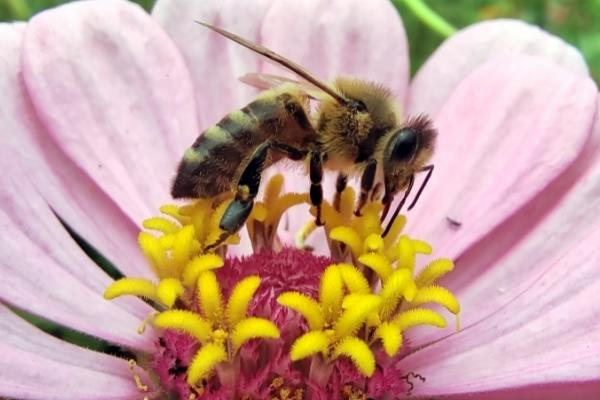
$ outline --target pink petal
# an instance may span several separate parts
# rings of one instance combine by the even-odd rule
[[[115,357],[81,348],[58,339],[43,332],[16,315],[5,306],[0,303],[0,339],[0,343],[17,350],[36,354],[46,359],[63,364],[126,378],[131,378],[131,374],[123,360]],[[0,365],[6,361],[0,357]],[[0,393],[0,395],[8,395],[5,393]],[[5,369],[5,364],[0,370]]]
[[[531,55],[541,57],[572,71],[577,74],[588,75],[588,69],[580,52],[559,38],[549,34],[537,27],[517,20],[492,20],[478,23],[470,26],[454,35],[444,42],[419,70],[411,84],[408,105],[408,115],[414,115],[420,113],[436,114],[457,85],[472,71],[491,58],[513,54]]]
[[[119,377],[108,374],[63,364],[40,356],[36,354],[15,349],[0,343],[0,351],[3,355],[2,364],[5,364],[0,375],[0,394],[25,400],[80,400],[130,400],[142,394],[136,389],[133,378]]]
[[[184,1],[158,0],[155,5],[151,15],[161,24],[181,50],[193,80],[200,126],[205,129],[218,121],[229,112],[242,107],[256,95],[256,90],[238,81],[239,77],[247,73],[260,71],[261,59],[255,54],[199,25],[194,21],[201,21],[220,26],[253,41],[260,41],[260,28],[265,14],[272,1],[264,0],[250,2],[230,0]]]
[[[402,22],[396,11],[389,1],[336,0],[332,1],[311,0],[292,2],[274,2],[266,15],[262,33],[263,44],[299,63],[323,79],[330,80],[341,74],[355,76],[362,79],[378,82],[390,88],[402,104],[406,93],[409,75],[409,66],[407,41]]]
[[[102,293],[112,280],[93,263],[74,242],[28,178],[18,153],[5,136],[0,136],[0,163],[3,173],[0,177],[0,229],[11,234],[4,236],[0,252],[0,300],[77,330],[136,349],[148,349],[153,347],[149,335],[139,336],[136,332],[141,317],[145,317],[152,309],[138,300],[126,299],[110,302],[102,299]]]
[[[412,235],[428,240],[440,255],[457,258],[541,192],[577,158],[591,132],[597,105],[597,89],[591,79],[570,72],[537,58],[520,56],[500,58],[483,65],[460,84],[440,112],[435,124],[439,129],[437,148],[433,163],[436,167],[429,185],[415,210],[409,214],[408,232]],[[472,256],[485,257],[491,248],[474,247]],[[532,214],[524,216],[528,225],[534,224],[541,217]],[[458,229],[448,222],[448,217],[463,224]]]
[[[543,273],[555,264],[562,265],[566,262],[564,254],[583,240],[589,240],[590,232],[596,232],[600,224],[598,212],[600,206],[600,160],[598,153],[600,146],[600,113],[596,112],[592,136],[586,144],[585,150],[572,165],[524,207],[504,221],[503,225],[479,241],[475,247],[463,254],[457,263],[457,270],[448,276],[444,284],[456,291],[463,307],[463,326],[467,327],[487,318],[501,308],[506,307],[527,288],[535,284]],[[440,335],[418,335],[418,342],[430,341]],[[562,290],[562,285],[557,290]]]
[[[80,235],[120,268],[124,274],[151,277],[151,273],[137,245],[137,235],[138,229],[135,223],[119,209],[109,197],[58,148],[38,120],[20,78],[20,57],[21,45],[25,24],[2,24],[0,28],[0,52],[4,61],[0,66],[0,90],[4,94],[3,111],[0,115],[0,123],[4,136],[9,133],[13,148],[23,160],[28,176],[35,182],[35,186],[56,213]]]
[[[169,199],[170,181],[179,159],[198,131],[196,121],[192,87],[187,70],[179,53],[167,36],[138,6],[123,1],[90,1],[73,3],[39,14],[31,20],[25,36],[23,52],[23,76],[34,106],[42,122],[62,150],[113,199],[134,222],[156,213],[156,208]]]
[[[598,268],[600,233],[597,193],[599,187],[600,163],[592,170],[569,196],[568,205],[552,216],[553,221],[538,229],[508,256],[509,261],[500,263],[480,283],[479,288],[487,290],[488,298],[502,297],[502,289],[509,284],[515,287],[509,302],[485,319],[404,359],[403,364],[407,371],[416,371],[427,378],[426,383],[417,386],[414,394],[418,396],[461,395],[498,390],[493,396],[483,395],[475,398],[502,398],[501,393],[512,399],[565,399],[569,398],[596,399],[600,389],[600,318],[600,303],[595,300],[600,287]],[[560,221],[566,224],[576,205],[583,206],[588,221],[580,225],[573,221],[567,226],[556,224]],[[594,202],[594,210],[582,204],[582,197]],[[596,200],[589,197],[592,186],[596,192]],[[509,275],[499,282],[491,280],[502,275]],[[540,389],[535,386],[553,385]],[[560,228],[568,230],[568,234],[561,232]],[[593,185],[588,179],[595,178]],[[478,305],[483,305],[481,296]]]

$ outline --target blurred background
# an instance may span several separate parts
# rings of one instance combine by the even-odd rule
[[[532,23],[562,38],[579,49],[583,54],[596,82],[600,82],[600,0],[492,0],[390,0],[401,15],[409,38],[413,74],[424,61],[455,29],[459,29],[481,20],[500,18],[514,18]],[[44,319],[15,310],[21,315],[47,332],[70,342],[90,348],[124,356],[121,349],[110,346],[103,342],[64,328]],[[37,12],[69,2],[66,0],[0,0],[0,21],[27,20]],[[117,272],[79,237],[74,237],[89,255],[114,278],[118,278]],[[151,10],[154,0],[134,0],[147,10]]]
[[[443,40],[451,28],[459,29],[480,20],[499,18],[516,18],[535,24],[552,33],[561,37],[582,51],[596,81],[600,80],[600,0],[498,0],[494,1],[486,0],[427,0],[423,1],[401,0],[391,0],[403,18],[411,46],[411,60],[413,73]],[[0,21],[19,20],[26,20],[32,15],[42,10],[68,2],[67,0],[0,0]],[[423,3],[442,20],[437,25],[422,7]],[[151,10],[154,0],[134,0],[147,10]]]

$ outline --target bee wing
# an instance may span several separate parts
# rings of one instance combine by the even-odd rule
[[[335,99],[339,104],[344,104],[347,102],[343,97],[327,84],[323,82],[307,70],[296,63],[282,56],[267,48],[256,43],[252,42],[237,35],[212,25],[198,21],[196,22],[249,49],[286,68],[308,82]]]
[[[327,93],[311,83],[292,79],[290,78],[264,73],[248,73],[239,78],[240,81],[244,83],[262,90],[267,90],[281,85],[287,83],[293,84],[297,87],[310,98],[321,101],[331,97]]]

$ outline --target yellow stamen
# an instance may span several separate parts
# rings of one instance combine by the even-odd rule
[[[156,275],[160,278],[165,276],[165,271],[162,269],[166,262],[165,248],[164,248],[159,240],[153,236],[145,232],[141,232],[138,236],[138,243],[143,252],[153,268]]]
[[[415,308],[403,312],[399,314],[394,318],[393,323],[397,325],[402,331],[408,328],[419,325],[430,325],[443,328],[447,325],[443,317],[438,313],[429,309]]]
[[[400,329],[397,325],[390,323],[383,323],[378,326],[375,332],[375,337],[380,338],[382,342],[385,351],[388,356],[393,357],[398,351],[402,345],[403,339],[402,334]]]
[[[336,264],[343,282],[347,289],[352,293],[366,294],[371,292],[371,289],[367,280],[363,274],[359,270],[353,266],[349,264],[341,263],[343,264]]]
[[[160,207],[159,209],[161,213],[171,217],[172,218],[176,220],[182,225],[186,225],[190,223],[190,219],[189,216],[185,216],[180,214],[180,211],[178,206],[172,204],[168,204]]]
[[[187,225],[182,228],[176,233],[171,253],[172,263],[173,267],[172,276],[179,277],[184,267],[191,257],[194,246],[195,238],[195,231],[193,225]]]
[[[189,262],[184,268],[182,276],[183,282],[186,286],[190,287],[195,285],[197,280],[199,276],[202,272],[222,267],[224,264],[222,258],[214,254],[205,254],[196,257]]]
[[[430,302],[439,304],[445,307],[449,311],[454,314],[458,314],[460,311],[460,306],[458,301],[454,295],[447,289],[436,285],[433,285],[419,288],[416,295],[411,303],[415,305],[419,305]]]
[[[380,313],[382,320],[387,320],[392,316],[402,297],[408,291],[410,296],[414,296],[415,290],[417,288],[411,288],[411,283],[414,287],[414,284],[412,281],[410,272],[406,269],[399,269],[390,275],[389,279],[385,281],[382,289],[380,295],[382,302]]]
[[[358,259],[358,261],[373,270],[379,277],[382,281],[386,281],[393,271],[390,263],[387,257],[380,254],[362,254]]]
[[[381,299],[375,295],[359,295],[362,297],[359,301],[355,301],[352,307],[345,310],[336,322],[334,326],[334,330],[336,338],[340,339],[345,337],[354,335],[356,332],[364,322],[369,314],[375,311],[381,304]]]
[[[341,275],[336,265],[332,265],[325,269],[322,276],[319,294],[319,298],[322,310],[326,320],[335,320],[338,315],[339,315],[341,308],[343,296],[343,283]]]
[[[343,356],[349,357],[358,370],[365,376],[369,377],[373,375],[375,368],[375,358],[370,348],[364,341],[354,337],[348,337],[341,341],[335,348],[334,354],[336,357]]]
[[[357,232],[353,229],[349,227],[345,226],[339,226],[331,230],[329,237],[333,240],[341,242],[347,245],[351,250],[354,255],[357,256],[361,253],[362,247],[362,242]]]
[[[293,361],[297,361],[316,354],[319,353],[326,354],[330,341],[329,337],[325,332],[318,330],[320,331],[314,331],[308,332],[296,339],[292,346],[290,353],[290,359]]]
[[[287,292],[280,295],[277,300],[279,304],[292,309],[300,313],[307,321],[310,330],[319,330],[323,328],[325,324],[325,319],[321,307],[317,301],[304,294],[296,292]]]
[[[213,371],[217,364],[227,360],[227,354],[223,345],[218,343],[210,343],[202,346],[202,347],[195,356],[189,366],[187,380],[188,384],[192,385],[204,378],[207,378],[212,371]]]
[[[155,301],[159,301],[156,292],[156,285],[148,280],[139,278],[121,278],[108,286],[104,293],[104,299],[110,300],[125,295],[133,295]]]
[[[405,215],[398,215],[392,224],[390,230],[384,239],[384,247],[389,248],[397,241],[398,237],[404,228],[407,221]]]
[[[397,247],[397,260],[397,268],[406,268],[412,272],[414,269],[416,258],[416,254],[414,250],[413,244],[409,237],[405,235],[402,235],[399,240]]]
[[[177,232],[179,229],[179,225],[172,221],[162,217],[153,217],[143,221],[143,227],[150,230],[154,230],[160,232],[164,234],[169,234]]]
[[[422,287],[430,285],[449,272],[453,270],[454,266],[453,262],[449,259],[441,258],[433,261],[428,265],[419,273],[415,279],[415,282],[418,287]]]
[[[295,235],[295,246],[300,249],[303,249],[305,246],[305,241],[310,235],[317,227],[316,222],[312,219],[305,223],[302,227]]]
[[[267,338],[278,339],[280,334],[278,329],[271,321],[261,318],[246,318],[237,323],[234,327],[231,336],[231,341],[234,353],[245,343],[251,339],[262,338]]]
[[[158,314],[154,319],[154,325],[159,328],[166,329],[171,329],[183,332],[195,338],[202,343],[209,340],[211,338],[212,330],[211,324],[194,312],[182,310],[170,310]]]
[[[161,303],[165,305],[169,308],[173,307],[175,302],[184,292],[184,288],[182,284],[178,279],[172,278],[168,278],[161,280],[156,290],[156,294]]]
[[[260,278],[256,275],[250,276],[237,283],[230,296],[227,305],[226,312],[228,323],[230,327],[234,326],[246,316],[248,307],[253,297],[261,282]]]
[[[211,271],[205,271],[200,274],[197,285],[198,301],[202,309],[205,316],[214,323],[218,323],[222,321],[224,317],[223,303],[221,290],[215,274]]]

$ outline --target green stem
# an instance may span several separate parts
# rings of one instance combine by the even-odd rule
[[[32,11],[29,5],[26,0],[6,0],[12,18],[16,20],[27,20],[32,15]]]
[[[450,37],[457,29],[453,26],[434,11],[422,0],[392,0],[395,5],[402,3],[420,20],[427,26],[434,31],[444,37]]]

